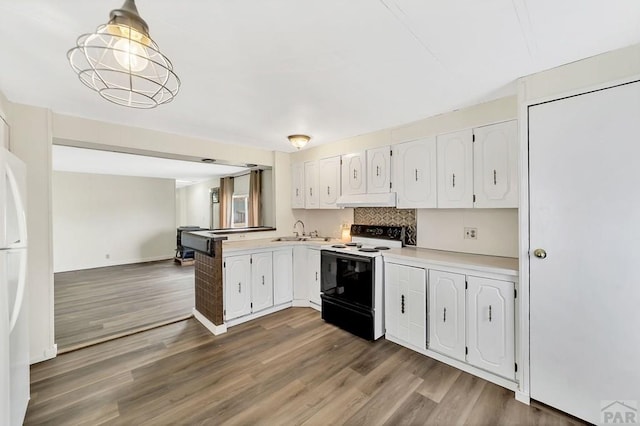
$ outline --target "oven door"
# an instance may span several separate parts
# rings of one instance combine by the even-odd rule
[[[321,253],[321,289],[324,295],[331,299],[369,309],[373,309],[375,260],[373,257],[368,257],[323,250]]]

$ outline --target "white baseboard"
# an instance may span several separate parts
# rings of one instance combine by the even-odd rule
[[[515,391],[515,399],[520,402],[527,405],[530,405],[530,395],[523,392],[517,391]]]
[[[100,261],[90,265],[76,265],[68,266],[58,269],[54,270],[54,273],[84,270],[91,269],[114,266],[125,265],[158,261],[174,259],[174,254],[168,255],[153,256],[143,258],[129,259],[111,259],[108,261]]]
[[[310,302],[308,306],[316,310],[317,311],[321,312],[322,310],[321,306],[316,304],[312,302]]]
[[[310,307],[310,303],[308,300],[294,299],[292,303],[292,306],[295,307]]]
[[[227,326],[224,322],[222,325],[216,325],[214,324],[198,311],[194,307],[193,312],[193,317],[197,320],[214,335],[219,335],[227,332]]]
[[[51,347],[47,348],[43,350],[41,355],[37,356],[32,356],[30,359],[30,364],[34,364],[55,358],[57,355],[57,344],[55,344]]]
[[[255,313],[232,319],[227,321],[227,326],[230,327],[238,325],[255,319],[263,316],[283,310],[292,307],[292,303],[288,302],[283,304],[271,307]]]

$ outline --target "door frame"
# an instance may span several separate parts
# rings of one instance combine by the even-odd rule
[[[530,235],[529,170],[529,108],[533,106],[615,87],[635,82],[640,80],[640,74],[633,74],[624,78],[612,79],[604,79],[595,83],[595,79],[603,77],[597,75],[593,76],[594,81],[550,95],[528,98],[527,76],[519,79],[517,83],[518,133],[519,163],[519,207],[518,211],[519,235],[519,283],[518,300],[516,304],[516,315],[520,320],[517,325],[516,362],[521,366],[515,376],[519,384],[515,394],[517,401],[530,405],[530,259],[529,255]]]

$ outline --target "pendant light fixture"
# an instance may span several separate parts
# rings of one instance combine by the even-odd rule
[[[309,136],[300,134],[295,134],[297,135],[292,135],[288,136],[288,138],[291,144],[298,149],[298,150],[302,148],[309,142],[310,138]]]
[[[116,104],[134,108],[152,108],[172,101],[178,92],[181,82],[173,70],[172,62],[159,50],[157,45],[150,37],[147,24],[139,15],[134,0],[125,0],[123,7],[111,11],[108,23],[98,27],[94,33],[81,35],[77,40],[77,45],[68,51],[67,56],[72,67],[84,84],[97,92],[105,99]]]

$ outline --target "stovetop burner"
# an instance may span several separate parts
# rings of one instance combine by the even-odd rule
[[[362,243],[351,242],[344,244],[348,247],[355,247],[359,248],[362,247]]]
[[[383,246],[375,246],[374,249],[379,250],[389,250],[390,248],[391,247]]]
[[[330,247],[334,248],[346,248],[347,246],[343,244],[335,244]]]
[[[368,252],[371,253],[380,251],[376,248],[370,248],[364,247],[366,248],[359,248],[358,251],[363,252]]]

